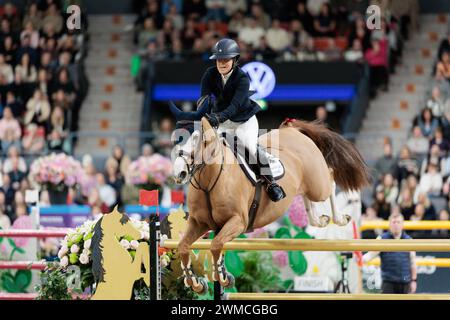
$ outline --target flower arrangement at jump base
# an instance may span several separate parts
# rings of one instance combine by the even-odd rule
[[[31,182],[35,185],[43,189],[48,190],[64,191],[68,188],[76,186],[80,182],[83,172],[83,170],[80,162],[72,157],[62,153],[58,154],[52,153],[51,155],[38,158],[31,164],[29,177]]]
[[[136,160],[131,163],[128,168],[128,173],[129,179],[131,184],[139,186],[150,186],[149,190],[153,190],[152,186],[161,186],[167,183],[169,178],[172,174],[172,163],[170,159],[159,154],[153,154],[152,156],[146,157],[141,156]]]
[[[91,243],[94,232],[94,228],[98,220],[88,220],[84,224],[69,232],[61,242],[61,247],[58,253],[59,263],[59,267],[53,272],[62,272],[66,274],[68,284],[72,287],[72,291],[76,293],[84,293],[88,287],[92,289],[95,281],[92,271],[92,258]],[[128,236],[122,237],[117,239],[122,247],[127,250],[130,255],[133,259],[140,242],[149,242],[149,226],[147,222],[137,220],[130,218],[132,224],[141,234],[141,239],[133,239]],[[80,272],[70,272],[73,266],[77,267]],[[40,290],[52,291],[48,286]]]

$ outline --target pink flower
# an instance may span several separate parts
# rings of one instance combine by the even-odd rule
[[[283,251],[274,251],[272,254],[272,258],[274,263],[279,267],[282,268],[288,265],[288,256],[287,252]]]
[[[288,213],[289,217],[293,224],[301,228],[307,227],[308,223],[307,215],[302,196],[296,196],[288,210]]]
[[[33,229],[32,217],[28,216],[21,216],[15,220],[11,228],[14,229]],[[29,241],[29,238],[17,237],[19,238],[11,238],[15,243],[18,247],[25,247]]]

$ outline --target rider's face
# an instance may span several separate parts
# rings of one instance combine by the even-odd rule
[[[218,70],[220,74],[224,75],[228,74],[231,70],[233,65],[233,59],[220,59],[216,60],[216,65]]]

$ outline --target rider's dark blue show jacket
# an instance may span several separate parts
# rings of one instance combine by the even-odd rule
[[[250,82],[246,73],[242,71],[239,67],[235,67],[232,73],[224,86],[223,87],[222,77],[215,66],[207,69],[202,78],[201,83],[201,96],[213,94],[216,99],[216,103],[212,107],[210,112],[218,114],[221,123],[227,120],[235,122],[245,122],[262,109],[257,105],[257,103],[249,98],[250,91],[249,93]]]

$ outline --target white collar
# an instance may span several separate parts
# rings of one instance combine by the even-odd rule
[[[234,70],[232,69],[228,74],[224,75],[221,74],[223,84],[225,85],[228,80],[233,72]]]

